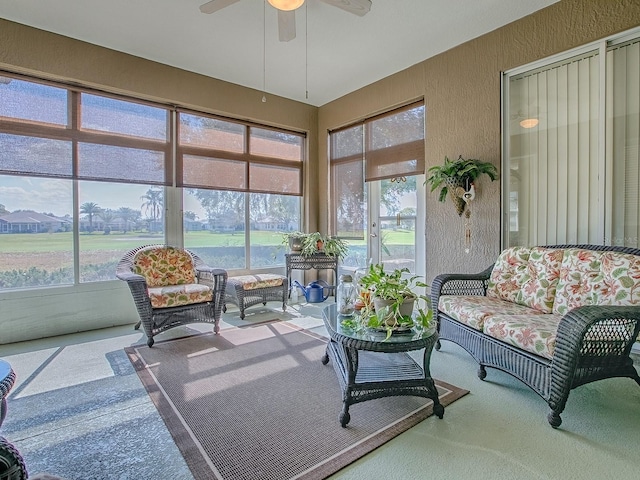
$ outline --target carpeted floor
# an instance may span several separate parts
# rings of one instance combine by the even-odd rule
[[[248,480],[263,479],[273,480],[294,478],[319,479],[327,477],[431,415],[432,401],[417,397],[390,397],[353,405],[350,409],[351,421],[347,428],[341,428],[338,418],[342,406],[340,387],[332,366],[320,363],[327,341],[284,322],[273,322],[225,330],[223,335],[203,334],[156,343],[153,348],[134,346],[125,350],[196,479]],[[469,392],[442,382],[436,382],[444,406]]]

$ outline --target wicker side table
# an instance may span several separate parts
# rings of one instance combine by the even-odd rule
[[[317,253],[313,255],[306,256],[299,253],[290,253],[285,254],[286,264],[286,276],[288,280],[289,298],[290,298],[292,282],[291,277],[292,270],[308,270],[313,269],[320,270],[322,269],[333,270],[334,274],[334,283],[337,283],[338,275],[338,257],[327,255],[323,253]]]

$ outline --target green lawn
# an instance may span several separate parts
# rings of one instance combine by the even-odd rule
[[[15,234],[6,234],[0,235],[0,253],[25,253],[67,251],[71,249],[73,240],[71,231],[63,233]],[[157,242],[161,243],[165,240],[161,234],[153,234],[138,232],[121,233],[117,232],[106,235],[100,232],[89,233],[80,233],[80,247],[82,251],[109,250],[120,250],[124,251],[142,244]],[[244,246],[244,233],[214,233],[207,231],[185,232],[185,244],[192,247]],[[281,235],[277,232],[255,231],[251,235],[251,245],[281,245]],[[413,243],[413,231],[385,231],[384,242],[388,245],[404,245]],[[349,245],[364,245],[364,240],[348,240]]]
[[[14,234],[6,234],[0,235],[0,253],[23,253],[67,251],[72,248],[73,239],[71,231],[64,233]],[[107,250],[120,250],[124,251],[146,243],[164,243],[164,238],[162,234],[153,234],[137,232],[129,232],[125,234],[118,232],[107,235],[100,232],[91,233],[80,233],[80,248],[84,251]],[[207,231],[185,232],[185,243],[192,247],[217,246],[244,246],[244,234],[241,232],[233,234],[229,233],[212,233]],[[281,235],[273,232],[253,232],[250,243],[257,245],[279,245],[281,241]]]

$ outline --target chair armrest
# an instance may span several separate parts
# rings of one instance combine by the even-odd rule
[[[124,271],[116,271],[116,277],[121,280],[128,282],[142,282],[146,283],[146,280],[144,276],[136,274],[130,271],[126,271],[122,270]]]
[[[441,274],[435,277],[432,283],[431,292],[432,307],[437,311],[438,302],[441,295],[472,295],[485,296],[489,279],[493,268],[493,265],[478,274]]]
[[[196,270],[198,282],[208,286],[214,291],[214,300],[217,302],[221,301],[221,296],[223,296],[226,288],[226,283],[228,275],[226,270],[223,269],[210,267],[201,265]]]

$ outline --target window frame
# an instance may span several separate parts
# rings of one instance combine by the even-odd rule
[[[80,281],[80,245],[79,238],[80,222],[78,184],[84,181],[101,181],[107,183],[132,183],[162,188],[165,208],[163,233],[164,243],[183,245],[185,232],[182,214],[183,193],[186,187],[179,186],[178,179],[180,174],[178,158],[181,152],[200,154],[212,151],[205,148],[179,146],[178,112],[216,118],[241,125],[246,131],[245,151],[250,148],[251,128],[257,128],[300,137],[300,159],[295,161],[264,155],[244,153],[238,157],[247,164],[248,169],[250,165],[271,166],[293,168],[297,171],[299,180],[296,193],[256,190],[260,194],[292,195],[300,198],[299,223],[302,224],[303,213],[304,176],[307,160],[307,133],[279,128],[268,125],[236,119],[119,94],[44,79],[3,70],[0,70],[0,76],[66,90],[67,124],[63,125],[27,120],[16,117],[0,117],[0,133],[66,141],[71,142],[71,174],[54,175],[38,172],[25,172],[18,170],[3,170],[0,174],[25,178],[29,177],[66,179],[72,182],[73,256],[74,284],[50,285],[1,289],[0,294],[47,288],[72,287],[76,288],[93,282]],[[161,140],[82,127],[80,106],[83,93],[162,109],[167,111],[167,138]],[[83,143],[161,152],[164,156],[162,180],[137,182],[126,179],[103,178],[79,173],[79,146]],[[250,249],[250,216],[245,214],[245,248]],[[246,204],[250,204],[251,188],[240,189],[246,195]],[[229,158],[229,152],[223,151],[225,158]],[[243,270],[252,268],[248,262]],[[284,267],[284,262],[276,267]]]

